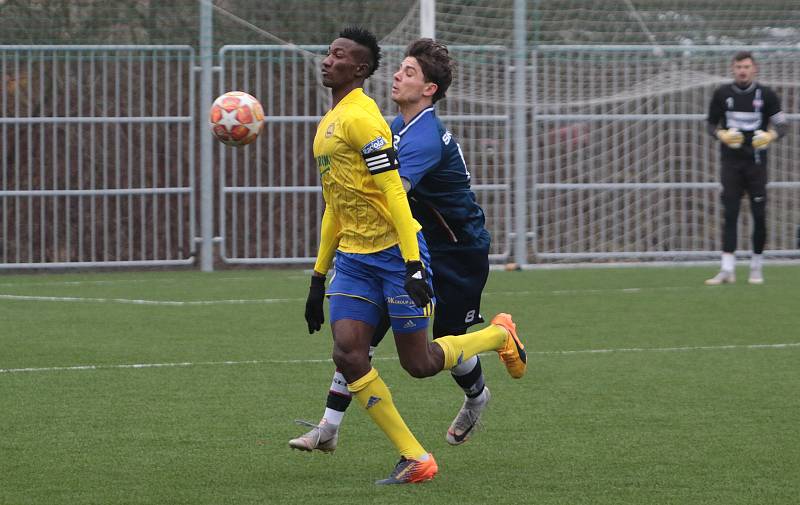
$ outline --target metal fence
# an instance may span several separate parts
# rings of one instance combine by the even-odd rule
[[[218,92],[239,88],[259,97],[265,110],[265,126],[257,142],[240,150],[217,146],[220,254],[223,261],[236,264],[299,263],[313,262],[316,255],[323,206],[317,168],[310,149],[318,122],[330,105],[330,92],[318,84],[319,56],[326,50],[326,46],[224,46],[219,53],[220,70]],[[507,106],[448,98],[439,108],[439,114],[459,140],[473,178],[473,186],[479,202],[485,209],[493,236],[492,258],[499,262],[510,254],[510,212],[509,181],[511,165],[507,139],[509,112]],[[456,57],[461,53],[480,54],[479,58],[461,58],[460,74],[468,86],[477,86],[498,80],[480,70],[488,63],[504,72],[508,67],[508,51],[499,47],[451,46]],[[388,114],[396,108],[390,97],[391,77],[402,58],[403,47],[382,47],[383,56],[380,70],[367,82],[367,92],[376,99],[381,110]]]
[[[246,90],[261,99],[268,119],[258,142],[238,150],[215,145],[212,199],[200,199],[194,164],[200,135],[207,135],[206,104],[197,102],[199,60],[189,46],[0,46],[0,269],[194,264],[199,211],[216,211],[217,260],[231,264],[309,264],[316,253],[322,202],[310,148],[317,122],[329,105],[329,92],[317,83],[319,46],[225,46],[218,52],[213,90]],[[712,258],[719,246],[720,224],[716,145],[705,133],[702,122],[712,88],[726,79],[731,47],[665,47],[660,54],[640,46],[539,46],[524,74],[513,67],[507,48],[490,46],[452,46],[459,63],[459,92],[439,104],[439,114],[459,139],[493,238],[492,259],[497,262],[510,260],[515,231],[514,194],[524,194],[526,262]],[[759,47],[760,76],[778,91],[791,120],[790,134],[769,150],[770,192],[768,202],[768,254],[798,257],[797,227],[800,222],[800,139],[797,134],[800,49]],[[370,79],[368,91],[387,114],[393,110],[388,83],[401,57],[401,47],[386,47],[382,68]],[[526,115],[527,170],[520,186],[511,184],[518,161],[511,157],[513,115]],[[514,76],[523,75],[530,100],[520,108],[509,99]],[[740,249],[748,249],[750,228],[746,216],[739,237]]]
[[[103,266],[174,265],[191,264],[195,225],[194,171],[195,167],[194,50],[188,46],[0,46],[0,142],[2,149],[0,192],[0,268],[90,267]]]

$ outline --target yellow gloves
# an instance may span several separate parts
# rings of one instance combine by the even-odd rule
[[[732,149],[736,149],[740,148],[744,140],[744,135],[738,130],[734,128],[724,129],[717,130],[716,135],[718,139]],[[755,148],[755,143],[753,145]]]
[[[759,150],[766,149],[770,143],[776,139],[778,135],[774,130],[762,131],[764,130],[756,130],[752,139],[752,145],[754,149]]]

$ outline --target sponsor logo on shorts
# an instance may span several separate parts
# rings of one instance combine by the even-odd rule
[[[414,328],[417,326],[415,322],[413,320],[409,320],[403,325],[403,329],[409,329]]]
[[[387,304],[396,305],[410,306],[414,306],[414,303],[408,295],[402,295],[395,297],[386,297]]]
[[[361,150],[362,154],[366,155],[378,151],[386,145],[386,141],[383,137],[378,137],[365,145]]]

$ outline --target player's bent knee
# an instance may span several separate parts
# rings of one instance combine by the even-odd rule
[[[430,377],[437,374],[440,371],[441,367],[437,367],[431,360],[424,357],[417,357],[414,359],[401,360],[401,365],[408,374],[415,378],[423,378]]]
[[[429,367],[421,366],[417,364],[404,364],[403,367],[412,377],[417,378],[424,378],[429,377],[436,374],[434,371],[433,374]]]
[[[335,346],[334,346],[332,358],[337,368],[349,382],[357,379],[364,375],[371,367],[368,357],[359,352],[347,351]]]

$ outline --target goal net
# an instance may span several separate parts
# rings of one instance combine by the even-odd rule
[[[526,113],[527,252],[529,261],[696,259],[716,257],[720,245],[721,207],[719,200],[718,151],[715,141],[705,133],[704,119],[713,88],[730,81],[730,59],[737,49],[752,49],[759,66],[758,80],[776,89],[790,118],[790,134],[769,150],[768,255],[797,256],[800,215],[800,177],[795,162],[800,150],[795,123],[800,67],[799,7],[791,1],[769,0],[755,5],[747,1],[615,0],[549,2],[527,1],[526,8],[528,63],[523,73],[506,65],[513,64],[514,1],[510,0],[461,2],[436,0],[436,38],[448,44],[504,47],[510,59],[487,61],[478,53],[458,54],[459,61],[468,61],[469,71],[459,73],[444,108],[479,106],[497,113]],[[384,40],[397,43],[415,38],[419,32],[418,10],[411,9],[409,16]],[[749,251],[751,228],[746,200],[740,216],[739,250]],[[518,77],[525,80],[525,95],[522,107],[511,92]],[[493,174],[474,173],[477,180]]]

